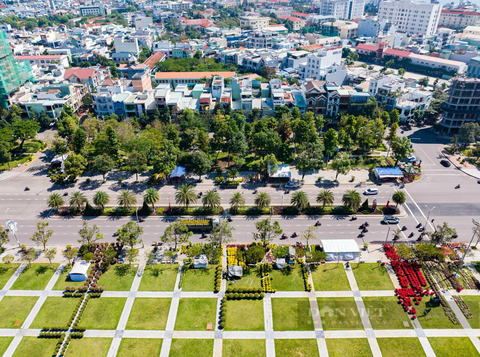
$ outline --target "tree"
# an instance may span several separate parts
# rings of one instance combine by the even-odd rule
[[[255,264],[259,262],[264,258],[265,254],[265,248],[259,245],[253,245],[247,250],[246,255],[246,260],[247,264]]]
[[[254,240],[258,240],[262,242],[264,246],[265,246],[275,238],[281,235],[283,232],[278,221],[271,222],[269,218],[256,222],[255,227],[256,225],[257,232],[253,234]]]
[[[231,211],[236,212],[237,212],[238,208],[245,206],[245,199],[243,193],[239,192],[236,192],[232,194],[232,195],[229,202],[231,207]]]
[[[5,255],[2,259],[2,262],[5,264],[11,264],[13,269],[14,267],[13,262],[15,258],[13,255],[9,254]]]
[[[207,191],[206,191],[202,198],[202,203],[204,208],[208,208],[212,210],[219,207],[221,203],[221,199],[219,194],[217,191],[213,190],[209,190]]]
[[[17,140],[21,140],[19,149],[22,151],[25,140],[35,138],[36,134],[40,130],[40,126],[37,121],[29,120],[18,120],[13,122],[12,126],[13,130],[13,137]]]
[[[0,142],[0,164],[4,164],[7,163],[9,168],[10,169],[11,169],[10,165],[11,157],[11,153],[9,149],[9,145],[5,142]]]
[[[138,261],[139,250],[135,248],[131,248],[127,250],[126,255],[126,259],[129,263],[130,268],[133,262],[134,263]]]
[[[136,245],[141,234],[143,234],[143,229],[138,223],[133,221],[129,221],[129,222],[123,225],[119,230],[119,235],[117,239],[120,242],[131,247],[133,249],[135,245]]]
[[[78,232],[81,238],[81,239],[77,241],[82,244],[88,244],[95,243],[95,242],[104,238],[103,234],[100,231],[100,229],[95,223],[91,228],[88,221],[83,219],[82,223],[82,227]]]
[[[103,181],[106,181],[105,175],[109,172],[115,168],[115,164],[112,158],[105,154],[100,155],[96,156],[92,164],[92,170],[99,173],[103,176]]]
[[[348,208],[356,212],[361,203],[361,197],[359,193],[355,190],[347,190],[345,194],[343,195],[342,200],[343,205]]]
[[[205,152],[201,151],[197,151],[192,154],[191,159],[191,164],[192,170],[195,174],[199,175],[199,179],[201,180],[201,176],[207,172],[211,169],[212,163],[209,157]]]
[[[303,191],[297,191],[292,194],[291,201],[292,206],[296,208],[298,210],[302,211],[308,207],[309,206],[309,202],[307,194]]]
[[[309,226],[306,230],[301,233],[301,240],[305,240],[307,244],[307,248],[309,245],[309,241],[314,240],[318,238],[315,233],[316,227],[314,226]]]
[[[436,229],[434,233],[432,233],[432,238],[436,240],[438,244],[442,244],[448,242],[449,242],[454,239],[453,237],[457,234],[456,229],[449,227],[447,222],[443,222],[443,224],[441,225],[437,225]]]
[[[22,259],[28,262],[28,267],[31,267],[31,262],[35,260],[37,255],[37,251],[33,248],[30,248],[22,252]]]
[[[86,107],[90,107],[93,103],[93,101],[90,93],[87,93],[83,96],[82,100],[82,104]]]
[[[127,210],[133,207],[137,203],[137,199],[133,191],[129,190],[122,190],[117,198],[117,204],[124,209]]]
[[[108,193],[104,191],[96,191],[93,197],[93,201],[94,205],[101,208],[102,209],[104,209],[106,204],[108,204],[110,201],[110,197]]]
[[[64,207],[65,202],[61,194],[57,193],[51,193],[47,198],[47,203],[48,207],[53,209],[56,210],[60,209],[63,205]]]
[[[334,195],[332,191],[324,189],[317,195],[316,200],[317,203],[321,203],[323,208],[325,208],[326,205],[332,205],[334,202]]]
[[[398,74],[403,78],[405,73],[405,70],[403,68],[399,68],[398,70]]]
[[[78,248],[69,246],[68,245],[63,253],[64,257],[68,260],[68,264],[70,265],[72,260],[73,260],[77,257],[78,253]]]
[[[397,109],[395,109],[390,112],[390,117],[391,123],[398,123],[400,119],[400,117],[399,113]]]
[[[242,132],[237,132],[233,134],[233,135],[224,145],[224,150],[227,152],[228,156],[228,167],[230,167],[230,154],[238,155],[242,156],[246,153],[248,149],[248,145],[246,141],[245,136]]]
[[[411,259],[415,257],[415,255],[411,246],[401,243],[403,244],[398,244],[395,246],[395,250],[397,254],[401,259],[406,260]]]
[[[217,227],[213,228],[209,237],[207,239],[217,247],[222,247],[220,246],[234,241],[232,238],[232,231],[236,230],[235,229],[228,221],[222,221]]]
[[[154,204],[159,201],[160,197],[159,191],[154,188],[149,188],[145,190],[144,197],[143,196],[145,203],[153,205],[152,206],[152,209],[154,212],[155,208]]]
[[[480,126],[478,123],[474,122],[467,122],[461,126],[458,132],[458,140],[463,143],[465,147],[466,147],[471,144],[476,142],[480,137]]]
[[[406,195],[404,191],[397,191],[392,195],[392,199],[396,204],[396,209],[400,203],[400,205],[401,205],[405,203],[406,199]]]
[[[194,234],[189,231],[187,226],[183,224],[179,221],[177,221],[167,226],[164,233],[161,237],[161,241],[165,243],[174,244],[174,249],[177,250],[177,244],[181,242],[188,242],[190,236]]]
[[[329,128],[325,134],[324,139],[324,145],[327,156],[327,161],[328,163],[328,158],[337,150],[338,146],[338,136],[336,131],[332,128]]]
[[[137,151],[133,151],[129,156],[127,160],[127,165],[129,169],[129,172],[136,175],[136,180],[138,183],[138,174],[141,173],[145,172],[147,169],[147,159],[145,155],[144,154]]]
[[[401,136],[394,139],[391,144],[392,148],[392,152],[394,153],[397,163],[399,159],[400,159],[408,157],[414,150],[411,148],[412,144],[409,138],[405,136]]]
[[[317,170],[323,168],[323,163],[322,159],[324,155],[323,154],[323,146],[319,143],[306,143],[299,146],[300,153],[297,157],[295,166],[302,174],[302,181],[307,171],[312,171]]]
[[[2,251],[3,247],[3,245],[9,242],[10,240],[8,234],[8,233],[4,228],[0,226],[0,251]]]
[[[113,160],[117,161],[119,157],[120,143],[118,136],[116,132],[112,127],[111,125],[107,125],[105,133],[106,134],[107,146],[106,150],[107,149],[106,153],[110,156],[111,156]]]
[[[346,175],[351,169],[351,162],[349,156],[349,154],[345,152],[340,152],[333,161],[331,165],[332,169],[336,170],[336,176],[335,180],[337,180],[339,174]]]
[[[418,81],[417,81],[420,86],[427,87],[429,84],[429,78],[428,76],[420,78]]]
[[[201,51],[199,50],[197,50],[194,55],[194,58],[199,59],[201,59],[203,56]]]
[[[44,248],[45,254],[45,258],[48,259],[52,269],[53,269],[53,267],[52,260],[55,259],[57,251],[57,248],[55,247],[53,247],[45,251],[45,249]]]
[[[261,191],[262,192],[258,192],[255,196],[254,202],[256,207],[260,210],[262,210],[270,205],[271,201],[271,197],[269,193]]]
[[[67,153],[68,153],[69,149],[68,148],[67,142],[63,139],[59,137],[55,137],[52,141],[52,145],[51,147],[53,151],[54,151],[56,155],[63,155]]]
[[[43,251],[45,251],[46,247],[46,245],[53,234],[53,230],[51,229],[47,229],[45,228],[49,226],[49,222],[38,222],[37,225],[37,230],[30,239],[33,241],[38,245],[36,246],[43,245]]]
[[[82,153],[86,145],[87,141],[87,134],[83,129],[79,128],[75,131],[75,132],[73,136],[72,143],[72,148],[75,153],[78,154]]]
[[[197,196],[193,186],[192,186],[188,184],[184,184],[180,185],[175,194],[175,200],[177,204],[179,204],[183,205],[187,208],[190,204],[198,202],[197,201]]]
[[[70,208],[71,208],[77,211],[81,211],[88,200],[84,193],[80,191],[75,191],[77,192],[73,192],[71,196],[70,195],[69,204]]]
[[[70,182],[74,182],[76,178],[82,175],[87,165],[87,161],[84,156],[83,156],[79,154],[71,153],[65,161],[64,164],[64,168],[65,172],[69,177]]]

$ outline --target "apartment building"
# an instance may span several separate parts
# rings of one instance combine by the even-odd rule
[[[468,26],[475,26],[480,20],[480,12],[466,10],[463,8],[457,8],[455,9],[443,9],[441,12],[439,23],[438,25],[453,29],[462,29]]]
[[[469,63],[468,66],[466,73],[466,76],[470,77],[479,78],[480,80],[480,56],[479,56],[472,58]]]
[[[363,17],[364,10],[366,2],[365,0],[319,0],[313,2],[312,7],[314,12],[324,16],[328,16],[332,17],[336,19],[341,19],[350,20]]]
[[[305,25],[306,24],[306,20],[298,17],[290,16],[280,16],[280,19],[285,20],[289,19],[288,20],[292,21],[293,25],[293,30],[296,31],[300,31]]]
[[[321,50],[314,54],[308,55],[306,63],[299,65],[299,74],[301,78],[311,78],[320,79],[322,76],[322,71],[335,65],[340,65],[341,63],[342,47],[333,47],[335,48]]]
[[[241,16],[240,19],[240,26],[243,28],[249,26],[254,30],[262,29],[264,28],[268,28],[270,18],[268,17],[252,16]]]

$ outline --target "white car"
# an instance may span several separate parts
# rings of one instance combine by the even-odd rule
[[[399,219],[399,218],[391,216],[385,216],[382,222],[386,224],[398,224],[400,220]]]
[[[297,183],[289,181],[289,183],[288,181],[285,185],[285,188],[297,188],[299,185]]]
[[[364,191],[364,195],[377,195],[379,192],[380,191],[376,188],[368,188],[368,189]]]

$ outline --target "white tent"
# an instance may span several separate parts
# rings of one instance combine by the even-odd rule
[[[207,268],[208,264],[208,259],[206,255],[205,254],[201,254],[201,255],[195,258],[194,259],[194,268]]]
[[[285,268],[286,264],[285,258],[277,258],[276,261],[276,265],[278,269],[282,269]]]
[[[228,266],[228,270],[229,276],[242,277],[243,275],[243,269],[241,266],[237,265],[230,265],[232,266]]]
[[[84,260],[80,260],[82,261],[77,261],[74,265],[69,275],[70,280],[75,281],[84,281],[87,279],[88,275],[88,270],[90,266],[90,263]]]
[[[324,250],[327,254],[326,261],[349,260],[353,260],[358,258],[360,250],[357,243],[354,239],[325,239],[321,241]]]
[[[175,169],[171,171],[170,177],[173,178],[178,177],[180,178],[185,176],[186,168],[182,166],[176,166],[176,168]]]

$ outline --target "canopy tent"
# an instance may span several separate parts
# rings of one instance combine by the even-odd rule
[[[75,281],[84,281],[87,279],[88,275],[88,270],[90,266],[90,263],[84,260],[82,260],[76,262],[73,267],[69,274],[69,276],[70,280]]]
[[[185,176],[186,168],[183,166],[176,166],[176,168],[175,169],[171,171],[170,177],[173,178],[181,178]]]
[[[201,255],[195,258],[194,257],[193,265],[194,263],[194,268],[207,268],[208,264],[208,259],[206,255],[205,254],[201,254]]]
[[[286,182],[291,180],[291,173],[290,168],[288,164],[279,164],[275,173],[270,173],[270,181],[279,182]]]
[[[323,249],[327,254],[326,261],[347,260],[353,260],[358,258],[360,250],[357,243],[354,239],[326,239],[321,241]]]
[[[401,169],[397,167],[378,167],[373,170],[377,179],[393,179],[402,178],[405,176],[404,175]]]
[[[230,265],[232,266],[228,266],[228,272],[229,276],[234,277],[232,276],[238,277],[242,277],[243,275],[243,269],[241,266],[237,265]]]
[[[285,268],[286,264],[285,258],[277,258],[276,261],[276,265],[278,269],[282,269]]]

